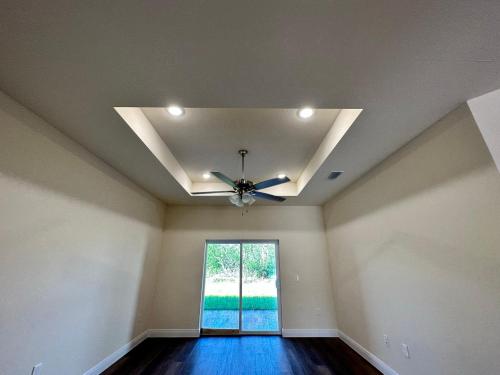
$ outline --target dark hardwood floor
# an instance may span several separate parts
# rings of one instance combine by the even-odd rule
[[[287,339],[276,336],[242,336],[238,337],[167,338],[149,338],[138,346],[102,374],[106,375],[131,374],[151,374],[155,375],[180,374],[226,375],[279,374],[364,375],[381,374],[379,372],[338,338],[293,338]]]

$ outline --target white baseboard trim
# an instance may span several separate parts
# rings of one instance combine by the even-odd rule
[[[148,337],[154,337],[158,338],[165,337],[199,337],[200,335],[200,330],[198,329],[149,329],[148,332]]]
[[[282,328],[282,336],[285,337],[338,337],[337,329],[288,329]]]
[[[342,341],[343,341],[361,356],[372,365],[385,375],[399,375],[398,373],[383,361],[372,353],[366,349],[350,337],[338,329],[338,335]]]
[[[99,375],[125,355],[146,339],[150,337],[200,337],[200,329],[149,329],[134,338],[128,343],[124,345],[90,369],[86,371],[83,375]]]
[[[130,342],[126,344],[101,361],[96,365],[90,369],[86,371],[83,375],[96,375],[100,374],[138,345],[148,337],[148,331],[145,331],[131,340]]]

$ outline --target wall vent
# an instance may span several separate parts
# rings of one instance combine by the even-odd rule
[[[338,178],[344,171],[333,171],[329,174],[328,179],[333,180]]]

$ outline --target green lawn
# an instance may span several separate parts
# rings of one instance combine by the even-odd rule
[[[204,303],[204,310],[239,310],[239,296],[205,296]],[[242,298],[242,305],[244,310],[278,310],[277,297],[263,296],[249,296]]]

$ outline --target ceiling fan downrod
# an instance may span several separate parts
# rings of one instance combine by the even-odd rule
[[[240,154],[242,158],[242,180],[244,183],[245,179],[245,157],[248,153],[248,150],[244,149],[242,149],[237,152]]]

